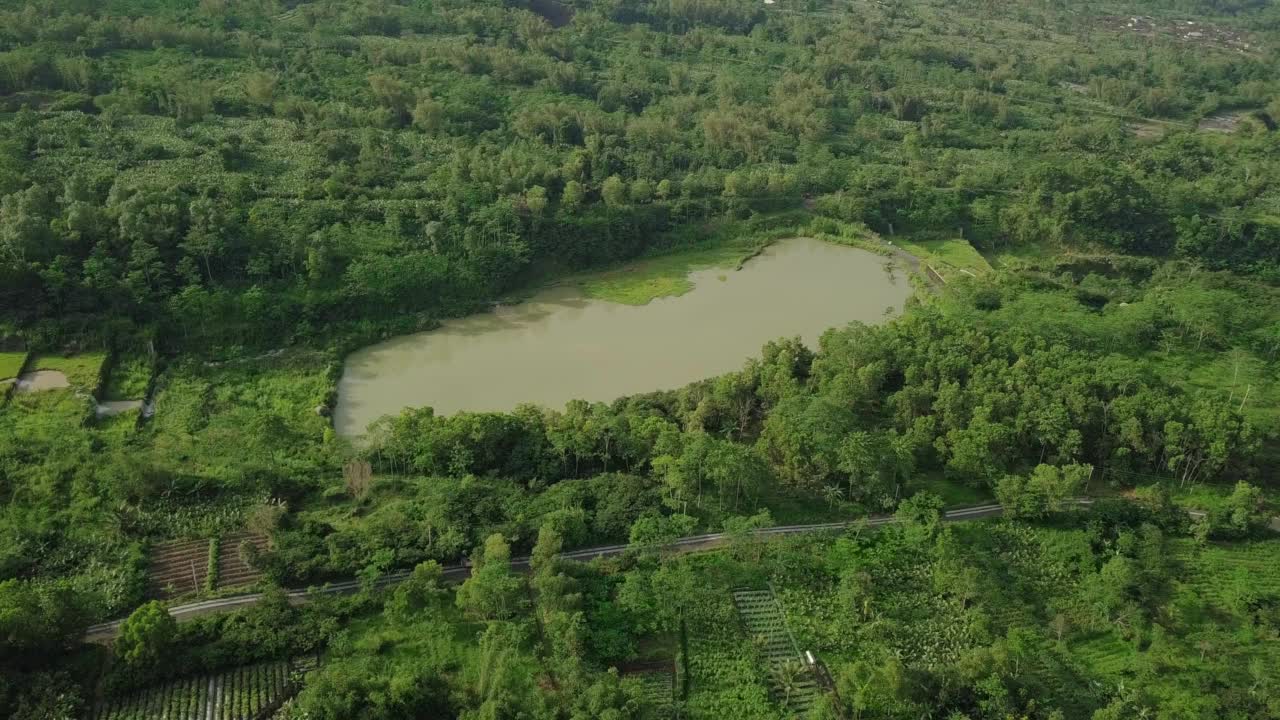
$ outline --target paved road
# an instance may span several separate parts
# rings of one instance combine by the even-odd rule
[[[203,615],[228,612],[253,605],[263,600],[264,594],[257,592],[172,606],[167,611],[180,622]],[[892,515],[879,515],[855,521],[818,524],[780,526],[756,530],[753,534],[762,538],[815,532],[838,531],[861,523],[868,527],[876,527],[897,522]],[[679,552],[691,552],[713,549],[727,543],[730,537],[724,533],[709,533],[680,539],[662,548]],[[360,582],[352,580],[329,584],[315,588],[287,590],[286,597],[294,604],[306,603],[315,594],[338,594],[353,593],[359,590]],[[633,546],[625,544],[589,548],[561,553],[560,558],[583,561],[621,555]],[[997,503],[945,511],[943,518],[947,521],[973,520],[999,515],[1003,510]],[[107,642],[118,634],[122,619],[89,627],[84,638],[86,642]],[[463,563],[444,567],[445,580],[460,581],[470,576],[470,564]],[[384,587],[398,583],[408,575],[407,570],[386,574],[376,582],[377,586]],[[523,557],[512,560],[513,567],[518,570],[528,569],[529,558]]]

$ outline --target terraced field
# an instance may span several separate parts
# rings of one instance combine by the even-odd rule
[[[271,662],[237,668],[222,673],[181,679],[162,685],[144,689],[125,696],[106,699],[92,710],[86,720],[255,720],[266,717],[301,689],[303,673],[315,667],[315,659],[308,658],[303,660]]]
[[[1216,607],[1239,612],[1254,599],[1280,596],[1280,564],[1274,560],[1280,553],[1280,539],[1271,539],[1237,542],[1230,545],[1212,544],[1201,547],[1192,539],[1179,539],[1172,542],[1173,554],[1182,565],[1182,584],[1198,597]],[[1263,660],[1271,667],[1280,667],[1280,643],[1270,642],[1260,645]]]
[[[726,718],[725,708],[762,707],[770,705],[769,691],[759,657],[741,630],[741,621],[728,587],[722,592],[708,593],[703,602],[690,606],[686,614],[688,640],[689,692],[686,707],[689,718]]]
[[[1280,595],[1280,566],[1274,560],[1280,552],[1280,540],[1240,541],[1229,546],[1212,544],[1200,548],[1192,539],[1179,539],[1172,542],[1173,554],[1183,566],[1182,581],[1200,597],[1218,607],[1230,607],[1244,592],[1259,595],[1273,594]]]
[[[735,589],[733,593],[734,603],[750,638],[756,645],[768,665],[770,693],[774,700],[785,707],[792,714],[799,715],[809,711],[820,696],[821,690],[814,675],[805,662],[791,633],[787,627],[784,614],[772,590]]]
[[[91,394],[96,394],[101,379],[102,367],[107,358],[106,352],[89,352],[68,356],[48,354],[38,355],[32,358],[28,365],[28,371],[45,371],[61,373],[65,376],[71,387],[79,391]]]
[[[1137,654],[1134,647],[1112,632],[1106,632],[1089,636],[1073,645],[1072,653],[1082,661],[1082,665],[1098,673],[1115,676],[1120,675],[1133,670]]]

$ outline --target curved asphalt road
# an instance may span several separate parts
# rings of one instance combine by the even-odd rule
[[[202,615],[227,612],[254,605],[263,599],[264,593],[257,592],[178,605],[168,608],[168,612],[180,622]],[[897,522],[892,515],[880,515],[856,521],[819,524],[780,526],[755,530],[753,534],[759,537],[770,537],[806,533],[842,530],[861,523],[867,527],[876,527]],[[661,548],[681,552],[690,552],[714,549],[727,543],[730,537],[724,533],[709,533],[680,539]],[[292,604],[307,603],[313,594],[335,594],[354,593],[360,589],[360,581],[350,580],[314,588],[286,590],[286,596]],[[583,561],[621,555],[633,546],[625,544],[589,548],[561,553],[559,558]],[[946,521],[974,520],[999,515],[1003,510],[997,503],[945,511],[942,519]],[[123,619],[88,627],[84,637],[85,642],[108,642],[117,635]],[[445,580],[460,581],[470,576],[469,563],[444,567]],[[407,570],[383,575],[375,584],[380,587],[396,584],[409,575]],[[519,570],[527,569],[530,558],[524,557],[512,560],[512,566]],[[1086,505],[1090,500],[1079,500]]]

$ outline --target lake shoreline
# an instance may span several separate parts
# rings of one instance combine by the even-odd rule
[[[716,263],[684,274],[691,291],[663,295],[644,303],[622,304],[592,296],[578,283],[567,280],[539,291],[522,303],[497,306],[488,312],[447,321],[436,330],[391,338],[348,355],[339,381],[333,427],[341,437],[361,437],[369,421],[406,407],[433,406],[443,415],[463,411],[507,411],[524,402],[558,408],[569,400],[607,401],[623,396],[678,387],[736,369],[771,339],[800,336],[811,346],[825,330],[855,321],[876,322],[899,312],[914,290],[885,271],[884,256],[862,249],[809,237],[792,237],[752,248],[745,259],[740,246]]]

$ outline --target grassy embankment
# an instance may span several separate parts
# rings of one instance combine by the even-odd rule
[[[814,216],[802,210],[759,216],[751,221],[723,221],[702,226],[688,227],[669,233],[657,250],[641,258],[611,267],[565,277],[553,283],[579,286],[586,296],[629,305],[643,305],[657,298],[679,296],[693,289],[690,272],[717,267],[732,272],[773,242],[790,237],[814,237],[883,254],[889,250],[866,228]],[[897,244],[948,277],[955,273],[981,274],[992,270],[984,258],[963,239],[929,240],[906,242],[895,240]]]
[[[700,269],[719,268],[731,271],[778,239],[799,235],[807,214],[799,212],[788,212],[758,218],[752,221],[721,221],[699,226],[689,226],[666,233],[656,250],[641,257],[615,266],[567,276],[553,284],[578,286],[587,297],[632,305],[643,305],[657,298],[679,296],[694,289],[688,274]]]
[[[992,266],[969,242],[961,238],[932,239],[892,238],[894,243],[937,271],[948,283],[959,275],[978,276],[992,271]]]

